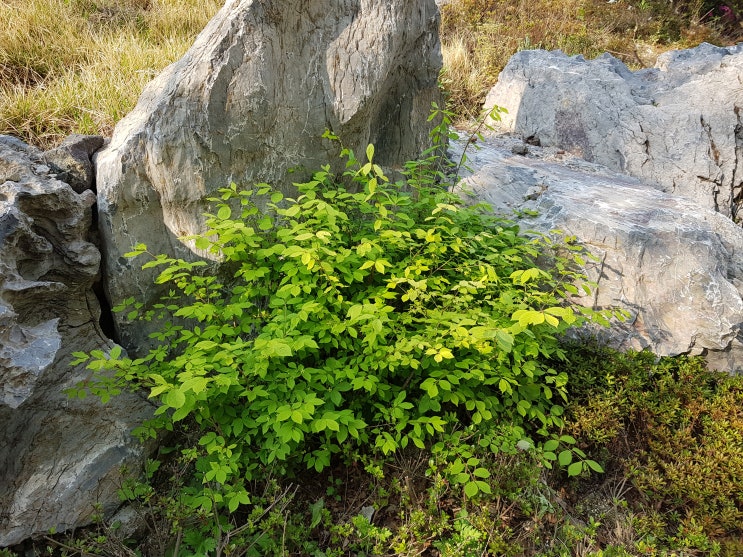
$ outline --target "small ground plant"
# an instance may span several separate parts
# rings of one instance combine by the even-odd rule
[[[685,554],[734,555],[740,553],[743,525],[743,378],[708,370],[703,359],[683,357],[658,359],[649,352],[621,354],[605,349],[573,347],[570,351],[572,385],[571,396],[572,403],[567,413],[568,430],[582,440],[582,447],[606,464],[610,475],[619,475],[625,488],[620,498],[625,506],[624,514],[630,516],[635,548],[648,555],[665,555],[674,550]]]
[[[490,493],[489,475],[470,445],[487,454],[540,447],[545,466],[557,461],[572,474],[601,467],[574,447],[571,436],[552,436],[562,425],[568,375],[555,370],[553,362],[565,357],[557,337],[568,328],[604,316],[566,301],[578,292],[580,248],[564,243],[559,252],[548,237],[522,234],[517,224],[494,215],[483,206],[466,206],[441,183],[440,149],[434,149],[430,158],[407,165],[406,179],[392,183],[374,161],[374,147],[368,146],[364,163],[346,149],[347,172],[336,177],[325,167],[307,183],[297,184],[297,197],[287,198],[264,183],[246,190],[233,185],[222,190],[204,234],[189,240],[222,262],[217,269],[203,261],[188,262],[153,253],[143,267],[162,267],[158,280],[170,293],[152,309],[128,299],[129,318],[162,319],[157,346],[141,359],[124,358],[120,350],[76,354],[96,375],[84,388],[106,399],[125,388],[144,389],[160,404],[155,417],[138,431],[145,438],[177,431],[180,458],[191,464],[192,481],[184,483],[180,501],[196,515],[217,517],[201,533],[203,540],[228,530],[228,515],[249,511],[252,497],[247,485],[275,473],[285,478],[308,468],[320,473],[339,458],[366,453],[385,457],[410,447],[429,448],[447,463],[446,475],[468,498]],[[147,254],[146,245],[137,245],[129,257]]]

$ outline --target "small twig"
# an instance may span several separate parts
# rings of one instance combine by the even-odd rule
[[[175,545],[173,551],[173,557],[178,557],[179,549],[182,540],[183,530],[182,528],[179,528],[177,533]]]
[[[83,557],[96,557],[91,553],[89,553],[54,539],[48,536],[43,536],[43,539],[57,546],[72,552],[79,553]]]
[[[619,56],[627,58],[634,58],[642,68],[647,68],[648,66],[640,57],[636,47],[634,47],[631,54],[627,53],[609,50],[607,48],[607,52],[615,56]]]
[[[282,512],[288,505],[288,499],[292,486],[290,485],[265,509],[262,514],[253,521],[246,523],[239,527],[224,534],[223,540],[220,544],[218,550],[221,552],[228,544],[232,537],[241,533],[258,522],[264,517],[275,507],[281,502],[282,504]],[[243,555],[266,533],[264,532],[249,545],[243,549]],[[291,494],[292,499],[298,488],[298,487],[294,485],[294,490]]]
[[[492,129],[491,125],[486,123],[488,119],[492,118],[493,114],[499,113],[501,112],[500,107],[496,106],[493,109],[484,114],[474,131],[468,136],[459,161],[457,165],[452,184],[456,186],[462,166],[466,163],[466,153],[468,148],[480,135],[482,128]]]

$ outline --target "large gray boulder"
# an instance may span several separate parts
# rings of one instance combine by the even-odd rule
[[[587,276],[597,284],[591,296],[580,298],[578,303],[595,308],[619,307],[627,311],[630,317],[624,322],[615,322],[609,331],[595,331],[619,349],[648,349],[659,355],[705,354],[711,367],[739,373],[743,368],[743,300],[743,230],[726,217],[691,200],[654,189],[636,179],[575,157],[561,150],[529,147],[526,157],[513,152],[524,152],[523,145],[513,137],[494,135],[478,143],[482,149],[469,153],[469,164],[475,172],[463,181],[460,192],[468,199],[488,202],[501,212],[536,211],[537,217],[521,216],[523,228],[549,234],[556,229],[574,237],[597,259],[586,267]]]
[[[513,56],[487,97],[486,107],[503,106],[510,112],[503,117],[503,129],[545,146],[562,148],[578,156],[639,178],[666,191],[696,201],[699,206],[717,211],[737,221],[743,220],[743,90],[743,45],[724,48],[704,44],[694,49],[664,53],[659,57],[655,68],[633,72],[608,53],[590,62],[581,56],[569,57],[559,51],[523,51]]]
[[[320,0],[299,3],[274,0],[230,0],[202,32],[189,52],[148,85],[135,109],[117,125],[110,145],[96,157],[100,228],[105,249],[106,289],[113,305],[131,296],[144,301],[153,299],[153,272],[141,272],[141,261],[129,261],[121,256],[142,241],[154,252],[193,258],[192,249],[178,238],[202,231],[205,199],[233,181],[246,188],[258,181],[283,186],[307,178],[309,173],[328,163],[336,170],[343,169],[335,143],[320,138],[327,128],[339,136],[346,147],[361,155],[368,143],[375,143],[377,163],[394,168],[419,154],[428,143],[430,102],[440,99],[437,80],[441,65],[437,8],[434,0]],[[144,346],[146,327],[129,325],[120,315],[117,325],[121,340],[127,346]]]
[[[99,276],[100,252],[89,240],[95,196],[91,190],[79,193],[54,177],[41,152],[13,138],[0,135],[0,548],[53,529],[60,531],[87,524],[95,513],[110,513],[120,504],[116,492],[121,480],[121,465],[135,466],[143,452],[130,435],[131,429],[152,412],[151,405],[134,395],[123,395],[105,406],[93,399],[70,400],[62,391],[89,377],[83,366],[70,366],[72,351],[109,350],[113,345],[98,326],[101,310],[92,286]]]

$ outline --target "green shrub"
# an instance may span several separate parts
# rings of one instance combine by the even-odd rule
[[[488,451],[514,450],[517,443],[534,446],[528,435],[547,435],[561,426],[568,374],[556,371],[550,361],[565,357],[557,339],[567,328],[601,315],[565,302],[567,296],[578,292],[580,248],[565,243],[560,255],[548,237],[522,234],[517,224],[494,215],[481,206],[468,207],[436,181],[442,177],[440,155],[407,164],[406,180],[392,184],[373,160],[374,148],[369,145],[363,165],[347,149],[348,171],[338,178],[323,168],[307,183],[297,184],[297,198],[287,199],[264,183],[250,189],[224,188],[203,234],[189,239],[195,247],[222,261],[217,270],[203,261],[189,262],[155,254],[143,267],[163,267],[157,282],[169,288],[169,295],[149,311],[130,299],[129,318],[164,319],[161,331],[154,336],[160,345],[138,360],[122,357],[120,349],[76,356],[97,374],[85,387],[106,399],[124,388],[145,389],[160,403],[155,418],[140,428],[142,437],[155,437],[163,431],[196,431],[196,437],[181,437],[180,453],[193,464],[193,483],[182,490],[187,505],[201,513],[237,511],[252,502],[245,482],[265,477],[266,470],[284,475],[306,467],[322,472],[336,455],[370,448],[383,456],[410,446],[445,448],[452,461],[450,474],[469,498],[489,491],[486,472],[465,449],[472,439]],[[575,474],[597,465],[591,461],[573,463],[570,449],[561,452],[559,462]],[[549,465],[560,442],[574,442],[565,436],[546,442],[544,460]],[[137,245],[129,257],[147,254],[145,245]],[[186,326],[169,324],[170,317],[186,321]],[[437,136],[447,136],[446,121]]]

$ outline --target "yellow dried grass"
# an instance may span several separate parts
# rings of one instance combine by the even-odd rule
[[[53,146],[70,133],[91,133],[110,134],[114,124],[133,107],[144,86],[163,68],[181,56],[221,5],[220,0],[75,0],[8,0],[0,5],[0,20],[10,22],[0,30],[0,133],[13,135],[43,148]]]

